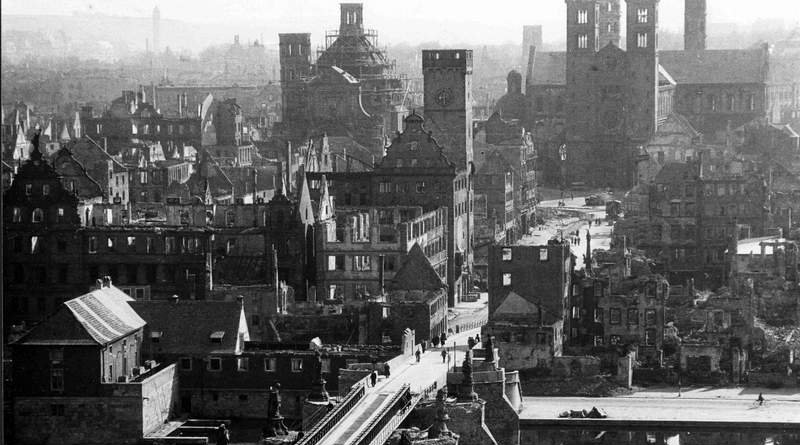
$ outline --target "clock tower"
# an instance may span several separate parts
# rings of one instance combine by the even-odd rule
[[[454,162],[459,170],[465,169],[469,171],[473,159],[472,130],[472,50],[423,50],[424,100],[424,116],[433,135],[444,148],[444,153],[450,161]]]

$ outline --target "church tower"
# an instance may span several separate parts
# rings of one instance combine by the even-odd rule
[[[310,33],[290,33],[286,34],[279,34],[279,48],[280,78],[282,93],[283,122],[290,122],[303,121],[307,117],[304,92],[305,86],[304,79],[310,75],[312,71]]]
[[[706,0],[685,0],[685,4],[684,17],[685,21],[684,34],[684,50],[689,51],[700,51],[706,49]]]
[[[473,159],[472,128],[472,73],[473,65],[472,50],[423,50],[424,102],[425,120],[430,123],[429,129],[433,130],[433,135],[444,148],[444,152],[450,161],[454,162],[459,170],[468,169],[472,164]]]
[[[627,0],[627,44],[626,48],[630,81],[626,101],[626,131],[629,139],[636,143],[644,143],[656,130],[658,90],[658,8],[659,0]]]
[[[621,15],[620,0],[601,0],[599,3],[599,21],[598,25],[599,43],[599,47],[604,47],[610,42],[617,46],[620,46],[621,34]]]
[[[352,35],[359,36],[364,34],[363,23],[363,5],[360,3],[342,3],[340,6],[340,27],[339,32],[340,36]]]
[[[569,93],[569,98],[566,102],[566,116],[571,116],[567,121],[567,133],[571,138],[588,139],[593,137],[593,125],[594,115],[593,111],[594,83],[591,77],[593,72],[591,68],[595,63],[595,56],[600,47],[599,34],[599,13],[600,5],[598,0],[566,0],[567,11],[566,89]]]

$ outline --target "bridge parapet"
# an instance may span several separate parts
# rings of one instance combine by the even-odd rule
[[[366,393],[365,382],[362,381],[354,386],[341,402],[325,415],[311,430],[307,435],[297,442],[297,445],[315,445],[321,442],[324,437],[356,406]]]

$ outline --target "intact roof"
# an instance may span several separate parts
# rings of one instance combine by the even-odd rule
[[[566,52],[539,52],[537,51],[534,56],[533,79],[527,82],[531,84],[548,85],[566,85]]]
[[[441,278],[432,266],[418,243],[415,243],[407,254],[407,258],[394,277],[390,286],[392,290],[437,290],[441,289],[445,286]]]
[[[133,301],[129,304],[147,323],[143,348],[152,347],[151,352],[155,354],[195,354],[232,353],[236,352],[237,336],[242,308],[241,302],[185,300],[176,301]],[[211,335],[216,332],[225,332],[219,343],[211,343]],[[151,343],[151,332],[160,332],[161,336],[158,343]]]
[[[144,326],[145,322],[128,304],[134,300],[117,288],[113,286],[98,289],[66,302],[60,307],[56,314],[35,327],[30,333],[19,340],[16,344],[33,345],[57,344],[88,345],[106,345],[131,334]]]
[[[768,54],[763,50],[758,49],[720,50],[687,51],[659,51],[659,62],[675,80],[679,84],[713,84],[736,83],[766,83],[766,68]]]

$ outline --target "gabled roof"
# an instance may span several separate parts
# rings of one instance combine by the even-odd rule
[[[543,325],[550,325],[561,319],[555,314],[551,313],[540,305],[530,301],[511,289],[502,300],[502,301],[491,316],[499,320],[506,317],[513,318],[524,318],[528,321],[533,322],[539,322]]]
[[[415,243],[408,253],[405,261],[396,274],[388,287],[393,290],[437,290],[441,289],[445,286],[441,278],[432,266],[418,243]]]
[[[156,354],[187,354],[236,353],[239,328],[243,310],[241,303],[235,301],[231,302],[190,300],[181,300],[177,301],[134,301],[129,304],[146,322],[143,350]],[[213,333],[224,332],[219,343],[212,342],[211,337]],[[160,332],[159,343],[151,343],[152,332]],[[249,339],[249,330],[246,337]]]
[[[144,326],[145,322],[129,305],[133,300],[118,288],[111,286],[98,289],[66,302],[60,307],[55,315],[34,328],[31,332],[15,343],[24,345],[53,344],[106,345],[131,334]]]
[[[768,55],[762,48],[757,49],[721,50],[686,51],[659,51],[659,62],[674,79],[679,84],[715,84],[738,83],[765,83],[767,73],[765,69]]]
[[[502,315],[513,315],[524,316],[535,315],[539,313],[539,307],[535,304],[527,300],[512,290],[506,296],[494,312],[493,316]]]

